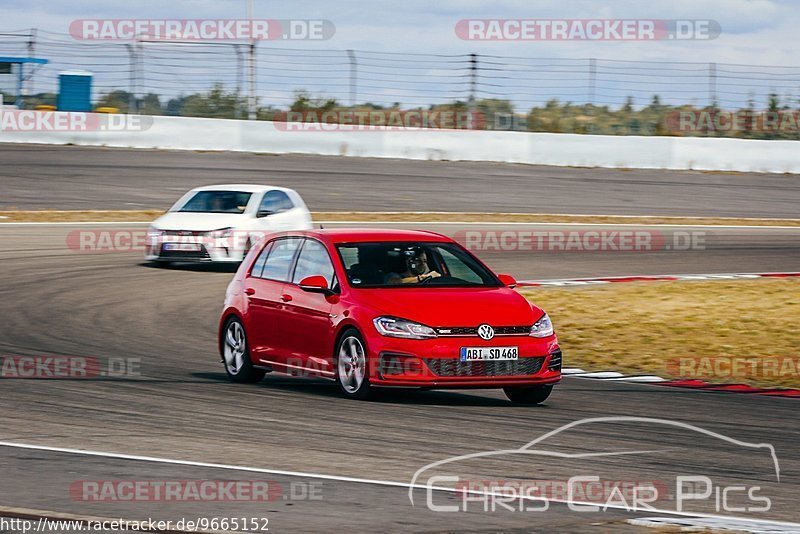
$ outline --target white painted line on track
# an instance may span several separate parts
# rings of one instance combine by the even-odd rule
[[[183,460],[96,451],[0,441],[0,446],[4,447],[97,457],[125,460],[226,470],[238,471],[307,478],[409,489],[421,489],[430,491],[445,492],[464,491],[476,495],[505,497],[503,493],[456,489],[451,487],[436,486],[383,480],[282,470]],[[800,531],[800,524],[786,522],[757,520],[739,517],[656,509],[648,507],[647,513],[694,518],[718,519],[722,522],[743,522],[794,528]],[[625,505],[603,504],[603,508],[632,513],[640,513],[645,510],[637,510]],[[562,499],[548,499],[547,501],[553,503],[589,506],[597,506],[594,503]],[[531,500],[541,500],[533,496]]]
[[[609,378],[606,380],[613,381],[637,382],[642,383],[655,383],[668,381],[666,379],[658,376],[652,375],[635,375],[633,376],[626,376],[615,378]]]
[[[623,373],[610,371],[608,372],[596,372],[574,373],[569,376],[581,378],[609,379],[614,378],[622,378],[624,377]]]

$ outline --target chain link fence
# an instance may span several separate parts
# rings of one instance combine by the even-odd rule
[[[0,57],[42,57],[50,62],[25,76],[24,106],[54,105],[60,71],[80,69],[93,72],[94,104],[126,112],[247,119],[249,90],[254,86],[255,118],[273,119],[285,110],[422,109],[462,108],[483,113],[482,128],[584,133],[657,135],[726,135],[765,138],[799,138],[796,122],[800,101],[800,67],[765,66],[698,62],[613,60],[596,58],[544,58],[479,54],[421,54],[274,46],[271,42],[253,45],[255,84],[248,84],[251,44],[243,42],[185,43],[157,41],[113,42],[84,42],[66,35],[37,30],[0,31]],[[763,112],[777,113],[779,128],[757,114]],[[719,127],[726,121],[740,120],[737,126]],[[0,85],[0,92],[9,93],[7,86]],[[9,102],[17,95],[4,95]]]

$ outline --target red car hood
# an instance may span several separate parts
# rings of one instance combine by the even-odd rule
[[[439,288],[428,288],[358,289],[356,293],[360,302],[373,309],[376,315],[392,316],[414,321],[433,327],[471,327],[485,323],[495,326],[523,326],[532,325],[544,312],[510,288]]]

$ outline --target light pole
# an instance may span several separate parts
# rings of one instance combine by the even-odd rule
[[[246,0],[247,12],[247,18],[249,21],[251,29],[251,37],[249,46],[248,63],[248,120],[256,120],[257,116],[256,107],[256,98],[255,94],[256,88],[256,62],[255,52],[256,42],[252,35],[253,15],[253,0]]]

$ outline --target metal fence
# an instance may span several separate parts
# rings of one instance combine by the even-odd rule
[[[617,109],[631,103],[635,109],[647,106],[657,94],[662,105],[718,106],[723,109],[736,109],[752,105],[757,109],[765,109],[772,94],[782,106],[797,109],[800,105],[800,67],[763,66],[696,62],[611,60],[596,58],[544,58],[482,54],[420,54],[273,46],[272,42],[261,42],[255,48],[255,95],[259,107],[289,108],[300,89],[320,99],[335,99],[339,105],[374,104],[384,106],[396,104],[405,108],[494,99],[511,101],[515,113],[524,114],[555,99],[562,103],[589,104]],[[245,102],[248,95],[247,70],[248,43],[90,42],[73,40],[69,35],[33,30],[0,32],[0,55],[48,58],[49,63],[28,78],[25,89],[29,100],[36,94],[57,92],[58,72],[72,68],[94,72],[94,100],[98,100],[112,91],[124,91],[140,98],[148,94],[157,95],[165,110],[170,99],[209,91],[216,83]]]

